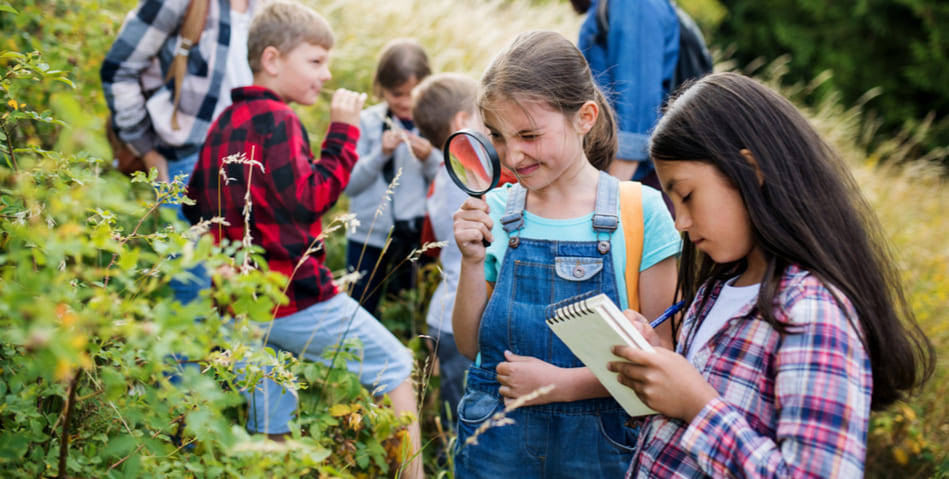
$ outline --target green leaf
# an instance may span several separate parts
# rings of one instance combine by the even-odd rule
[[[11,13],[19,16],[19,12],[11,6],[7,4],[0,4],[0,12],[6,12]]]
[[[137,248],[132,248],[124,251],[120,256],[120,258],[117,263],[122,270],[130,271],[137,265],[141,252],[141,250]]]
[[[25,454],[29,444],[29,440],[21,434],[13,433],[15,432],[5,432],[0,435],[0,458],[9,459],[16,459],[20,458]]]

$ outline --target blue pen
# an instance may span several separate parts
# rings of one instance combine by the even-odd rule
[[[650,323],[651,328],[655,329],[657,327],[682,309],[685,305],[685,301],[679,301],[668,308],[657,318]]]

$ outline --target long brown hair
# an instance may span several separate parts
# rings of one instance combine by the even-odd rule
[[[740,193],[751,222],[756,243],[765,254],[768,267],[755,305],[767,322],[784,334],[791,329],[776,318],[773,309],[783,271],[790,265],[797,265],[816,275],[835,295],[839,292],[852,304],[857,316],[849,319],[861,335],[871,363],[873,379],[872,408],[879,409],[902,397],[902,393],[922,385],[934,370],[933,348],[917,324],[905,298],[901,280],[875,214],[863,197],[848,167],[824,141],[796,107],[778,93],[752,79],[733,73],[712,74],[681,90],[668,105],[651,138],[650,155],[654,161],[702,161],[716,166]],[[745,261],[719,265],[686,240],[680,260],[678,294],[688,301],[695,300],[698,288],[711,279],[725,279],[745,270]],[[751,151],[758,170],[741,153],[742,148]],[[708,302],[708,290],[697,301]],[[759,184],[759,172],[765,180]]]
[[[583,143],[584,152],[592,165],[601,170],[605,170],[617,153],[617,136],[613,110],[604,96],[594,82],[589,66],[580,51],[568,40],[558,33],[550,31],[531,31],[519,34],[510,45],[495,57],[481,79],[481,90],[478,103],[483,113],[491,108],[492,104],[500,100],[540,101],[569,117],[573,116],[586,101],[595,101],[599,107],[599,114],[593,128],[584,136]]]

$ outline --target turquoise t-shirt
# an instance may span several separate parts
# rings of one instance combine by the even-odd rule
[[[640,271],[646,270],[664,259],[678,254],[681,250],[681,237],[675,229],[673,221],[658,191],[646,185],[642,185],[642,196],[644,227],[644,241],[642,258],[640,264]],[[562,241],[597,241],[596,235],[592,228],[592,211],[585,216],[569,219],[548,219],[524,211],[524,226],[520,232],[520,237],[536,239],[556,239]],[[489,192],[485,197],[490,209],[490,215],[494,223],[492,232],[495,239],[486,251],[485,270],[486,280],[496,283],[508,244],[508,236],[499,220],[503,215],[512,185],[508,184]],[[616,282],[619,292],[621,309],[628,309],[628,302],[625,279],[626,260],[625,241],[622,220],[619,227],[611,236],[611,249]]]

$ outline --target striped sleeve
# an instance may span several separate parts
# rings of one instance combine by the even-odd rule
[[[177,30],[188,4],[188,0],[142,0],[136,8],[128,15],[104,60],[99,72],[107,105],[112,113],[118,135],[138,153],[143,154],[154,148],[158,141],[145,106],[146,98],[140,80],[141,73],[148,68],[170,35]]]
[[[784,336],[776,353],[775,412],[778,416],[775,430],[765,434],[752,428],[742,413],[721,399],[712,400],[693,420],[683,436],[683,447],[691,453],[704,472],[712,476],[767,477],[862,477],[872,388],[870,362],[857,333],[848,322],[847,317],[825,289],[795,300],[788,310],[794,329]]]

